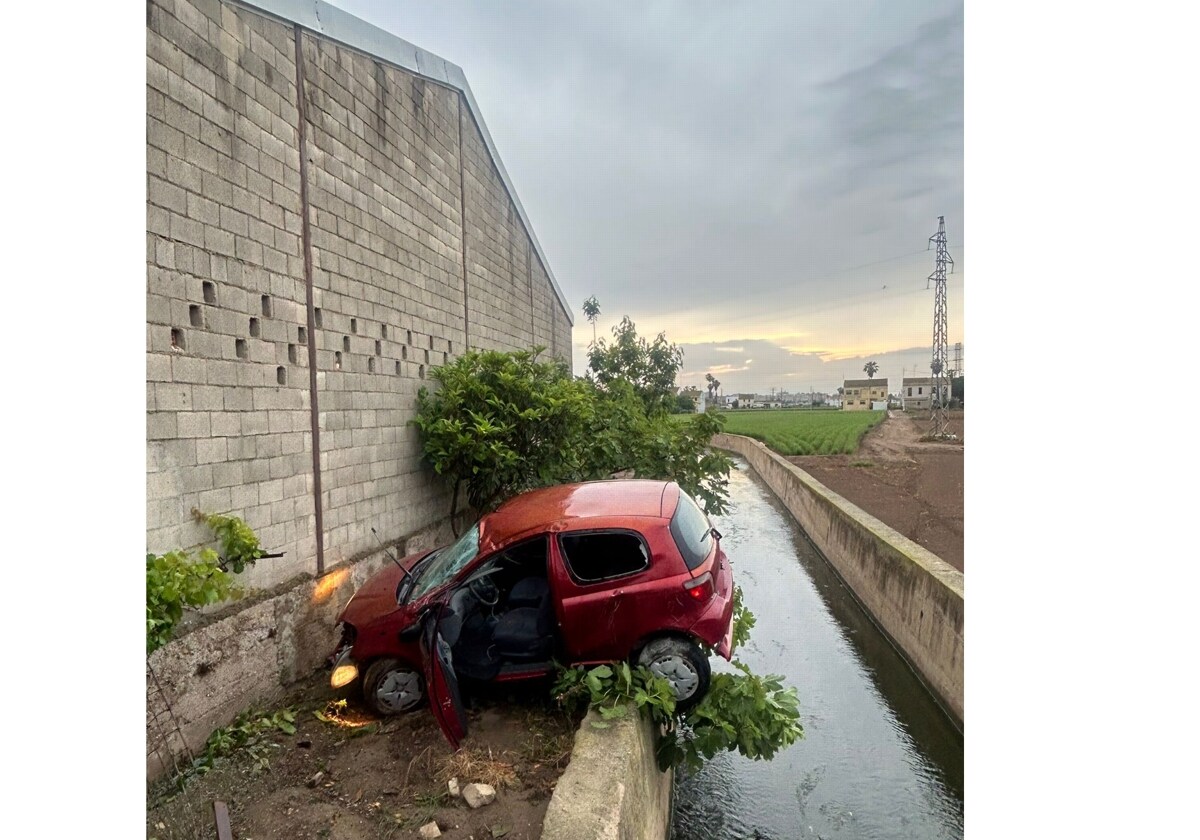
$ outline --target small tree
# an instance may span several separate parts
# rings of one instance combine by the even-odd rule
[[[614,337],[611,345],[604,340],[595,341],[589,351],[589,376],[602,388],[607,389],[616,381],[628,381],[642,400],[649,414],[669,413],[674,405],[675,378],[682,365],[683,353],[678,346],[667,341],[664,333],[660,333],[651,343],[637,334],[635,325],[627,315],[612,331]]]
[[[869,379],[873,379],[873,377],[880,367],[875,361],[868,361],[864,366],[863,370],[867,373]]]
[[[582,308],[587,320],[593,325],[593,345],[596,340],[596,323],[601,311],[597,298],[593,295],[584,302]]]

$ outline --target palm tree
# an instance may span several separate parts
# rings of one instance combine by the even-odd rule
[[[600,313],[600,306],[594,294],[584,302],[582,308],[585,315],[593,327],[593,345],[596,340],[596,322]]]
[[[863,369],[867,374],[869,379],[871,380],[880,367],[875,361],[868,361],[865,365]]]

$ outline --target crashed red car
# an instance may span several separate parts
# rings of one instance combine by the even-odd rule
[[[695,705],[708,690],[710,674],[706,648],[730,658],[733,603],[732,570],[716,531],[695,501],[671,481],[617,480],[548,487],[517,496],[481,519],[452,544],[430,552],[411,555],[380,571],[359,589],[339,616],[342,639],[330,660],[334,688],[360,681],[364,699],[373,710],[384,715],[409,711],[422,704],[428,692],[431,708],[454,748],[467,733],[458,680],[503,681],[543,677],[554,670],[554,662],[585,665],[624,660],[643,665],[672,684],[681,710]]]

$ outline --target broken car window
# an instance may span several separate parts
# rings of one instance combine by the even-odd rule
[[[466,532],[454,543],[439,552],[429,561],[413,585],[409,601],[414,600],[451,579],[477,555],[479,548],[479,526],[477,522],[471,529]]]
[[[631,574],[645,569],[649,562],[649,554],[642,540],[636,535],[629,533],[602,532],[603,533],[569,534],[561,536],[560,543],[568,569],[576,580],[586,583],[606,580]]]

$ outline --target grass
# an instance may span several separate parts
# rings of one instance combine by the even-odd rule
[[[744,411],[723,411],[726,421],[724,432],[743,435],[762,441],[773,450],[783,455],[818,455],[853,454],[866,433],[884,419],[885,411],[817,411],[753,409]]]

